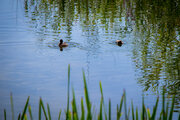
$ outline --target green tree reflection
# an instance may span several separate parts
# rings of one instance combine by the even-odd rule
[[[177,104],[180,99],[180,43],[179,39],[180,35],[180,5],[180,1],[176,0],[170,1],[172,0],[161,1],[163,0],[153,1],[144,1],[136,0],[132,3],[136,6],[132,12],[134,17],[130,20],[135,19],[135,41],[133,41],[134,46],[133,53],[133,58],[136,63],[137,68],[141,74],[137,82],[143,86],[144,86],[144,90],[153,89],[155,92],[163,86],[165,86],[168,93],[171,94],[176,94],[177,100]]]

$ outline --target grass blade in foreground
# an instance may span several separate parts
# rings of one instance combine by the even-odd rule
[[[138,118],[138,108],[136,106],[136,120],[138,120],[139,116]]]
[[[28,109],[30,117],[31,120],[33,120],[31,109],[31,106],[29,106]]]
[[[41,120],[41,98],[39,101],[39,120]]]
[[[49,104],[47,102],[47,107],[49,120],[51,120],[51,116]]]
[[[91,105],[88,93],[87,85],[84,71],[83,70],[83,74],[84,88],[85,96],[87,108],[87,113],[88,111],[87,118],[88,120],[92,120],[91,107]]]
[[[11,105],[12,119],[13,120],[14,120],[14,111],[13,98],[12,93],[10,93],[10,97]]]
[[[126,93],[124,89],[124,105],[125,115],[125,119],[128,120],[127,110],[127,106],[125,105],[127,105],[126,100]]]
[[[27,120],[28,120],[27,117],[26,113],[24,116],[24,119]]]
[[[151,118],[151,120],[155,120],[156,113],[158,105],[159,100],[159,96],[156,101],[156,103],[154,107],[153,108],[153,112]]]
[[[109,120],[111,120],[111,100],[109,98]]]
[[[70,89],[69,91],[70,87],[70,65],[68,65],[68,87],[67,100],[67,107],[66,116],[66,120],[70,119],[69,118],[69,93]]]
[[[121,112],[123,103],[124,97],[124,92],[123,95],[122,95],[119,108],[118,109],[118,104],[117,107],[117,120],[119,120],[121,116]]]
[[[148,107],[147,110],[148,120],[151,120],[150,109]]]
[[[134,111],[133,102],[131,103],[132,105],[132,120],[135,120]]]
[[[142,102],[142,109],[141,120],[144,120],[145,118],[144,113],[145,115],[144,106],[144,97],[143,95]]]
[[[129,120],[130,112],[130,107],[128,110],[128,116],[127,120]]]
[[[102,113],[102,99],[101,97],[100,108],[100,112],[98,116],[98,120],[103,120]]]
[[[83,98],[81,98],[81,120],[85,120],[85,113],[83,101]]]
[[[61,116],[61,110],[60,110],[58,118],[58,120],[60,120]]]
[[[21,118],[21,120],[23,120],[28,106],[29,100],[30,97],[28,97],[23,111]]]
[[[104,98],[103,93],[101,81],[99,82],[101,94],[102,104],[104,108],[105,120],[107,120],[107,115],[105,106],[104,102]]]
[[[40,97],[40,103],[44,113],[45,119],[48,120],[46,112],[42,99]]]
[[[74,89],[72,90],[73,94],[73,99],[72,103],[73,115],[73,120],[79,120],[78,115],[76,103],[75,96]]]
[[[4,109],[4,120],[6,120],[6,109]]]
[[[21,114],[19,112],[18,119],[16,120],[21,120]]]

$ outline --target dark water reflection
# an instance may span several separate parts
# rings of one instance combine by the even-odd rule
[[[47,101],[53,102],[64,107],[61,103],[66,103],[65,95],[66,87],[65,75],[67,72],[67,66],[70,62],[72,66],[72,80],[74,77],[73,87],[78,86],[75,88],[78,97],[82,96],[83,92],[80,88],[82,88],[82,80],[81,69],[84,68],[86,72],[90,91],[93,96],[99,96],[95,93],[99,90],[98,85],[98,80],[102,80],[104,91],[108,98],[114,99],[114,108],[116,108],[115,104],[119,103],[120,94],[123,88],[127,89],[127,93],[131,96],[129,102],[132,98],[137,104],[141,103],[141,95],[146,94],[147,105],[152,106],[153,103],[149,98],[155,99],[157,95],[161,94],[163,85],[165,86],[167,95],[176,95],[176,110],[179,110],[180,96],[180,23],[180,4],[179,0],[153,1],[146,0],[142,1],[138,0],[82,0],[18,0],[14,2],[10,0],[7,2],[3,1],[1,6],[7,6],[1,8],[0,21],[0,42],[1,50],[0,55],[1,75],[0,82],[1,90],[6,92],[1,92],[1,102],[6,101],[7,97],[2,96],[13,90],[17,96],[26,96],[23,94],[36,95],[31,99],[36,100],[40,95],[44,96]],[[63,51],[59,49],[58,44],[60,37],[69,44],[69,47],[63,49]],[[25,93],[18,92],[21,88],[16,84],[22,84],[29,87]],[[121,47],[114,44],[117,39],[123,40],[124,44]],[[97,98],[92,97],[92,101],[98,102]],[[58,97],[58,90],[62,95]],[[6,90],[6,85],[10,90]],[[57,105],[52,107],[56,109]],[[49,99],[55,97],[53,100]]]

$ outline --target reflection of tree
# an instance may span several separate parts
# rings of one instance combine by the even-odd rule
[[[168,94],[176,94],[179,102],[180,98],[180,67],[179,69],[180,63],[180,43],[179,39],[180,33],[179,29],[180,27],[180,5],[178,0],[172,0],[174,1],[169,0],[163,1],[160,0],[156,1],[142,1],[136,0],[132,3],[137,7],[129,6],[135,9],[131,9],[133,14],[132,21],[134,18],[136,25],[135,29],[136,33],[135,37],[135,41],[133,41],[134,46],[133,53],[133,58],[136,64],[136,66],[141,75],[138,80],[139,84],[143,85],[146,91],[150,88],[154,90],[158,90],[162,86],[166,86]]]
[[[78,21],[79,20],[83,26],[88,25],[91,27],[100,23],[101,25],[99,29],[101,28],[105,29],[107,33],[113,31],[109,31],[109,30],[113,30],[114,24],[122,21],[121,17],[126,15],[122,12],[126,10],[124,10],[120,7],[123,2],[114,0],[115,1],[103,0],[104,1],[96,0],[82,0],[84,1],[76,0],[24,0],[24,7],[26,12],[26,16],[31,19],[32,27],[36,27],[37,31],[43,34],[44,33],[52,32],[57,33],[66,33],[67,31],[67,37],[70,36],[72,27],[74,21]],[[122,32],[126,33],[127,29],[122,26],[119,25],[119,31],[124,31]],[[47,27],[50,31],[47,31]]]

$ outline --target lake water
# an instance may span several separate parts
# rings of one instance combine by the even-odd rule
[[[68,63],[71,67],[71,86],[75,91],[77,102],[80,109],[80,99],[84,95],[82,70],[85,71],[91,102],[95,107],[94,111],[98,113],[100,98],[99,80],[102,83],[105,101],[106,106],[110,98],[112,102],[112,118],[115,118],[116,105],[119,104],[124,89],[126,90],[127,96],[127,103],[130,107],[132,99],[135,106],[141,107],[142,97],[144,95],[146,106],[152,109],[152,107],[155,103],[157,96],[161,95],[163,86],[166,88],[166,95],[171,98],[174,93],[175,97],[175,114],[174,118],[178,118],[176,113],[180,110],[180,48],[180,5],[178,0],[170,1],[170,3],[158,3],[150,1],[142,2],[137,0],[133,1],[112,0],[114,1],[86,0],[82,1],[74,0],[18,0],[1,0],[0,3],[0,119],[3,119],[3,109],[7,108],[7,118],[11,119],[10,98],[10,91],[13,95],[15,111],[15,117],[23,110],[27,97],[30,96],[30,104],[32,108],[34,116],[38,119],[38,104],[40,95],[45,103],[49,103],[53,119],[57,119],[60,108],[64,111],[67,101],[67,95]],[[70,45],[66,48],[60,51],[58,44],[61,38]],[[121,46],[115,44],[115,40],[121,40],[125,43]]]

